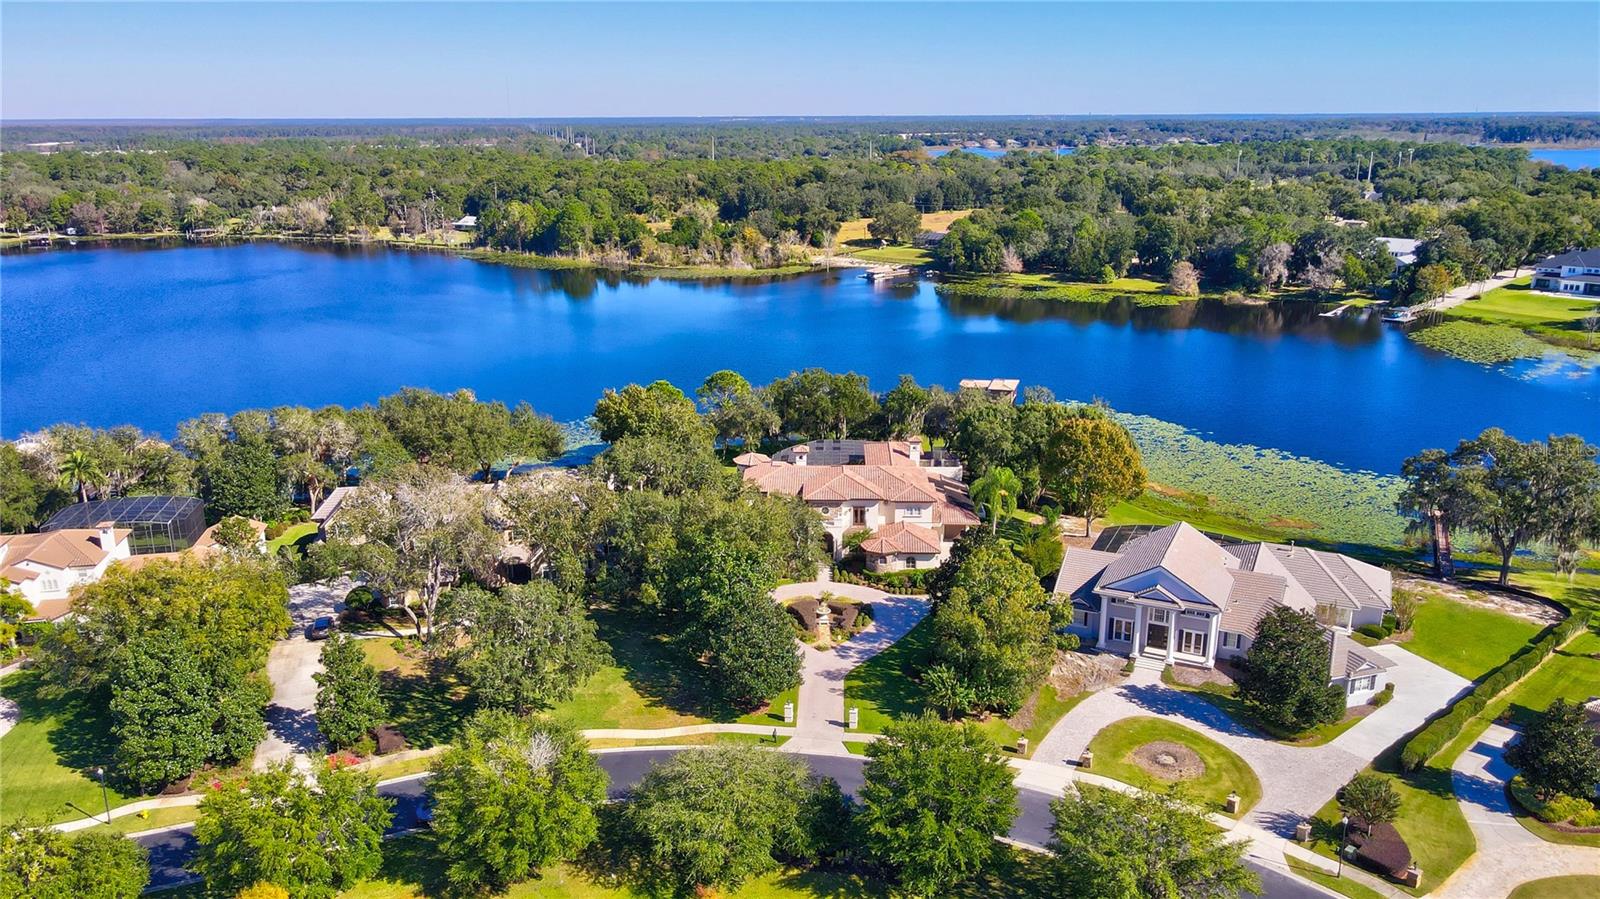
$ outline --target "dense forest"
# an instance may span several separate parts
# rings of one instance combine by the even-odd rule
[[[1523,150],[1360,139],[1081,148],[1073,156],[1016,152],[998,160],[960,152],[933,159],[918,150],[825,157],[627,160],[572,156],[551,138],[522,147],[334,142],[310,138],[250,142],[182,141],[158,149],[4,154],[0,213],[7,231],[73,228],[78,235],[211,229],[240,236],[275,235],[355,239],[442,236],[463,213],[479,217],[473,240],[486,247],[608,264],[775,266],[807,259],[811,248],[833,248],[840,224],[857,218],[968,209],[979,211],[955,225],[935,256],[942,268],[955,273],[1047,271],[1100,282],[1133,273],[1164,280],[1193,274],[1213,288],[1263,289],[1294,282],[1314,288],[1378,289],[1393,269],[1374,235],[1427,240],[1400,293],[1427,296],[1568,246],[1600,244],[1600,172],[1566,170],[1529,161]]]

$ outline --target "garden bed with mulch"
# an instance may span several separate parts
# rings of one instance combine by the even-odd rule
[[[1166,741],[1155,741],[1136,748],[1130,755],[1130,760],[1143,771],[1160,779],[1174,782],[1199,778],[1206,773],[1206,765],[1197,752],[1184,744]]]

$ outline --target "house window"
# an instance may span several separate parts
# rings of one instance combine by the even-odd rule
[[[59,590],[59,584],[57,580],[54,576],[48,576],[42,579],[42,590],[45,592],[53,592]]]
[[[1152,623],[1166,623],[1169,621],[1170,611],[1163,609],[1152,609],[1150,614]]]
[[[1190,655],[1205,656],[1207,644],[1207,633],[1203,631],[1180,630],[1180,651]]]
[[[1376,676],[1364,676],[1366,677],[1355,678],[1349,682],[1349,692],[1352,693],[1374,690],[1376,682]]]
[[[854,507],[852,510],[852,524],[858,526],[864,526],[866,523],[866,513],[867,511],[865,507]]]
[[[918,566],[918,560],[913,556],[906,556],[904,563],[904,567],[907,569],[916,569]]]
[[[1221,647],[1226,649],[1243,650],[1244,635],[1226,632],[1221,633]]]
[[[1350,629],[1352,620],[1352,610],[1340,608],[1330,604],[1317,604],[1315,616],[1319,622],[1326,626]]]
[[[1080,628],[1093,630],[1096,626],[1096,620],[1095,613],[1084,609],[1075,609],[1073,615],[1073,626]]]
[[[1133,638],[1134,625],[1133,621],[1128,619],[1112,618],[1110,622],[1110,630],[1109,639],[1119,642],[1132,642]]]

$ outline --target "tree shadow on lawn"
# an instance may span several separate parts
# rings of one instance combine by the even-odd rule
[[[55,718],[60,724],[48,734],[48,742],[61,767],[75,770],[93,779],[93,767],[104,766],[112,772],[116,745],[111,735],[111,721],[104,704],[81,692],[58,693],[36,669],[17,673],[5,681],[3,694],[18,704],[19,721],[42,721]]]
[[[915,679],[919,671],[926,665],[932,649],[933,631],[930,616],[919,623],[897,642],[851,671],[847,679],[854,684],[850,698],[871,702],[881,714],[891,717],[917,716],[925,710],[923,691]]]
[[[702,671],[673,647],[667,635],[674,626],[670,621],[644,613],[624,612],[613,608],[595,607],[590,611],[600,639],[608,645],[614,662],[623,672],[624,679],[649,704],[661,706],[681,715],[700,717],[719,722],[731,722],[750,710],[737,708],[706,690]]]
[[[414,673],[402,673],[398,668],[380,672],[380,695],[389,713],[389,720],[398,728],[412,748],[423,749],[454,741],[478,706],[475,699],[466,688],[435,665],[426,665]]]

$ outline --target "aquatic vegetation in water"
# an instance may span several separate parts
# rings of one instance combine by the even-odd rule
[[[1124,297],[1139,306],[1173,306],[1182,302],[1183,298],[1159,292],[1160,285],[1140,279],[1120,279],[1109,284],[1075,283],[1058,281],[1048,276],[1027,274],[946,280],[938,284],[936,290],[943,294],[969,298],[996,300],[1038,300],[1095,303],[1104,303]]]
[[[1228,444],[1212,441],[1183,426],[1150,417],[1118,413],[1117,418],[1128,428],[1139,446],[1152,481],[1183,491],[1209,496],[1256,521],[1264,529],[1286,529],[1330,542],[1390,546],[1400,543],[1407,522],[1394,510],[1401,483],[1398,478],[1365,471],[1350,471],[1325,462],[1246,444]]]
[[[1548,345],[1516,328],[1504,325],[1493,325],[1461,320],[1454,320],[1410,332],[1407,336],[1422,345],[1468,361],[1486,364],[1492,364],[1524,358],[1538,358],[1552,350]]]

